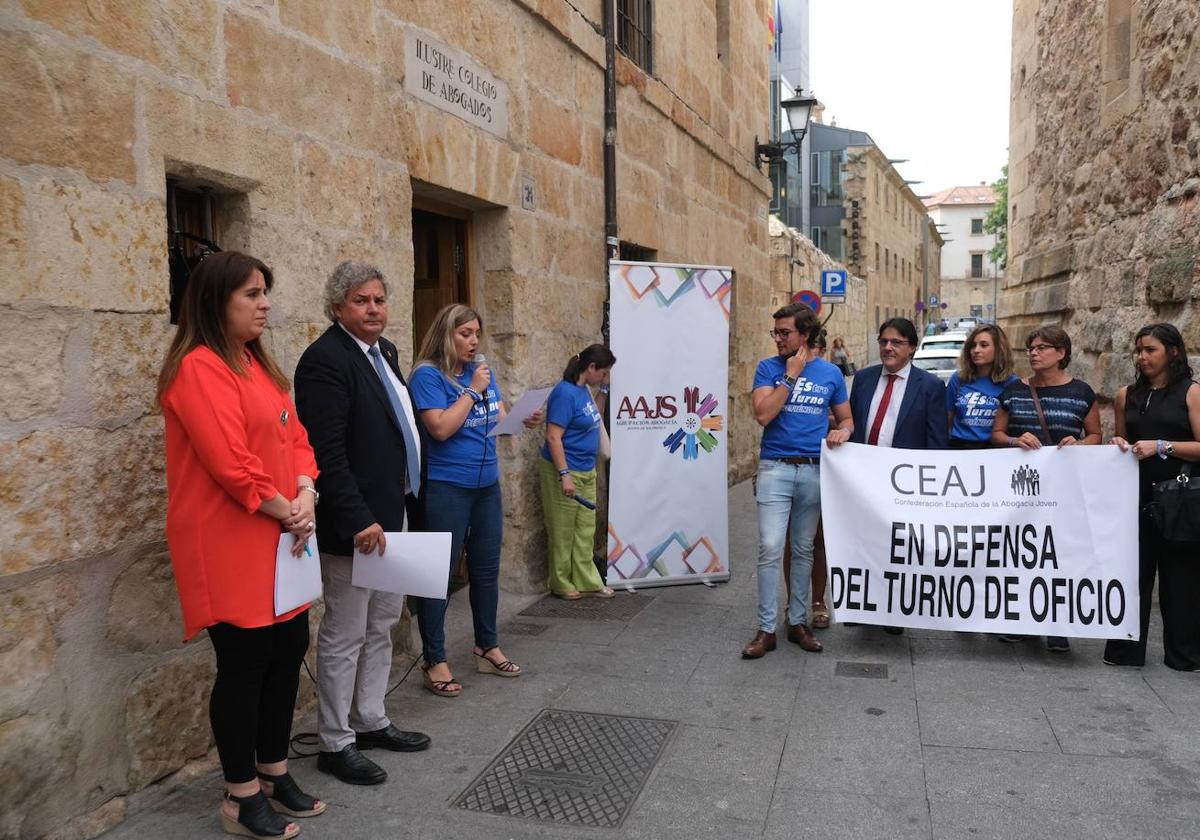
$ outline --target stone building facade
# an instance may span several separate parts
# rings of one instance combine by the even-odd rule
[[[206,701],[214,665],[204,639],[185,646],[164,538],[162,422],[154,401],[154,379],[169,337],[168,211],[201,235],[261,257],[277,275],[268,343],[290,373],[304,347],[326,327],[319,297],[325,275],[343,258],[380,264],[391,282],[391,337],[408,357],[430,312],[445,301],[465,298],[484,314],[489,355],[509,396],[557,379],[567,355],[598,338],[605,292],[602,161],[604,53],[599,0],[136,0],[100,4],[21,0],[0,5],[0,359],[0,783],[0,838],[89,835],[121,819],[146,786],[213,769]],[[753,468],[757,435],[748,400],[755,362],[771,350],[762,324],[770,303],[767,219],[769,180],[753,166],[754,136],[765,136],[767,101],[766,0],[698,3],[688,16],[661,8],[653,21],[650,72],[618,56],[618,166],[620,237],[642,257],[735,268],[729,420],[732,474],[745,477]],[[536,439],[502,443],[506,517],[502,585],[510,591],[537,591],[544,579],[544,548],[534,469]]]
[[[866,328],[872,353],[877,356],[873,341],[877,325],[892,317],[907,317],[922,327],[924,323],[916,308],[917,302],[939,293],[938,282],[943,240],[928,217],[924,206],[877,145],[850,146],[844,166],[844,198],[845,216],[842,223],[848,250],[846,261],[852,272],[866,280],[868,292]]]
[[[786,226],[773,215],[770,221],[770,282],[772,312],[787,304],[797,292],[804,290],[820,291],[820,276],[824,269],[848,269],[844,264],[835,260],[814,245],[812,241],[795,228]],[[868,283],[862,278],[848,273],[846,303],[828,305],[818,314],[825,325],[829,345],[837,336],[843,339],[851,360],[859,367],[865,365],[871,353],[875,332],[863,328],[868,322]]]
[[[1009,260],[1000,304],[1001,322],[1018,343],[1030,327],[1050,322],[1063,324],[1075,342],[1071,371],[1087,380],[1106,399],[1133,379],[1132,338],[1139,326],[1162,319],[1177,324],[1193,352],[1200,348],[1200,155],[1200,48],[1200,6],[1191,0],[1114,0],[1072,4],[1061,0],[1014,0],[1009,169]]]
[[[963,317],[995,319],[998,291],[1003,278],[1003,270],[990,255],[996,241],[996,234],[984,232],[984,223],[996,201],[993,188],[985,184],[970,186],[957,186],[940,191],[924,201],[928,213],[944,238],[940,268],[940,299],[948,305],[945,314],[952,323]]]

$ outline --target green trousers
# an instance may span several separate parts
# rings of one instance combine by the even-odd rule
[[[539,472],[544,519],[548,537],[548,588],[555,594],[600,590],[604,585],[593,561],[593,543],[596,520],[595,512],[563,494],[557,470],[552,463],[539,457]],[[594,469],[586,472],[570,471],[577,495],[595,502],[596,474]]]

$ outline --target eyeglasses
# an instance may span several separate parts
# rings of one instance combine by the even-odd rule
[[[877,341],[879,347],[887,347],[891,346],[898,347],[902,347],[910,343],[907,339],[902,339],[879,338]]]
[[[775,329],[768,332],[769,336],[774,339],[786,340],[790,335],[799,332],[795,330],[783,329]]]
[[[1059,349],[1053,345],[1043,344],[1038,345],[1033,345],[1026,348],[1026,352],[1029,354],[1040,354],[1052,349]]]

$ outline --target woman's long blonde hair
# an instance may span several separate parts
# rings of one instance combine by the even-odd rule
[[[444,307],[437,313],[423,338],[417,360],[417,365],[431,365],[452,379],[458,361],[453,339],[454,331],[459,327],[473,320],[479,321],[481,331],[484,321],[474,309],[462,304],[451,304]]]
[[[966,383],[973,382],[978,378],[970,354],[974,342],[977,336],[987,332],[992,338],[995,349],[994,359],[990,376],[991,380],[999,385],[1004,383],[1013,375],[1013,356],[1009,342],[1003,330],[995,324],[983,324],[975,327],[968,335],[961,349],[958,364],[959,381]]]
[[[221,251],[208,256],[200,262],[189,277],[180,310],[178,327],[168,350],[158,377],[157,398],[160,402],[173,381],[184,358],[197,347],[206,346],[215,353],[238,375],[249,376],[243,353],[248,351],[281,390],[289,390],[290,383],[259,337],[242,345],[229,335],[225,318],[226,308],[231,297],[247,280],[255,269],[262,273],[268,292],[273,286],[273,274],[267,265],[254,257],[235,251]]]

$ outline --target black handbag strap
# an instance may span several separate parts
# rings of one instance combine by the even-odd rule
[[[1030,381],[1028,385],[1036,412],[1047,443],[1053,443],[1053,442],[1036,387]]]

